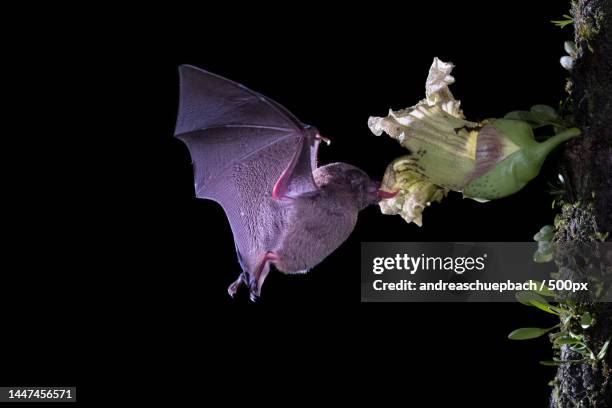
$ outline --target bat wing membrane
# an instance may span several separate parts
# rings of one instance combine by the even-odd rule
[[[316,167],[316,153],[318,142],[299,120],[279,104],[237,83],[191,66],[180,66],[181,81],[179,110],[175,132],[175,136],[184,141],[190,152],[193,165],[196,197],[217,201],[222,205],[230,222],[239,253],[250,265],[266,243],[260,231],[273,228],[275,214],[270,204],[270,197],[277,181],[282,177],[288,196],[316,190],[312,172]]]

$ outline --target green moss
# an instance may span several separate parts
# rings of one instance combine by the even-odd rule
[[[605,15],[604,11],[598,11],[594,16],[589,16],[581,15],[580,10],[576,4],[572,2],[572,8],[571,13],[575,23],[575,30],[579,37],[583,39],[585,42],[589,51],[593,52],[592,42],[601,31],[601,27],[604,25]]]
[[[561,207],[561,213],[555,217],[554,225],[557,231],[555,235],[554,241],[579,241],[583,242],[596,241],[600,242],[605,240],[608,236],[608,232],[603,232],[598,230],[593,204],[592,202],[586,203],[582,201],[578,201],[574,203],[563,203]]]

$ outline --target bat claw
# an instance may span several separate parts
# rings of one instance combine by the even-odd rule
[[[250,300],[254,302],[260,297],[260,288],[259,288],[256,280],[253,280],[250,285],[249,287],[250,291]]]
[[[248,287],[250,294],[250,300],[254,302],[260,297],[261,292],[261,288],[269,272],[269,265],[266,264],[270,261],[275,261],[279,260],[278,254],[272,251],[267,251],[257,269],[252,273],[244,270],[233,283],[227,289],[229,295],[233,298],[236,293],[241,286],[244,285]]]
[[[324,137],[317,133],[318,134],[314,137],[317,139],[324,142],[325,143],[329,146],[331,144],[331,140],[328,138]]]
[[[238,290],[245,282],[244,273],[241,273],[237,279],[231,284],[229,286],[227,290],[230,297],[234,298],[234,296]]]

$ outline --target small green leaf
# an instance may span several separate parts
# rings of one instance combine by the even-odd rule
[[[581,339],[582,340],[584,338],[582,334],[578,333],[575,333],[571,331],[570,330],[569,335],[572,337],[577,339]]]
[[[551,290],[545,285],[541,282],[536,280],[529,280],[524,283],[528,284],[530,282],[536,283],[537,289],[533,290],[532,291],[540,295],[549,297],[553,297],[553,298],[557,296],[555,292]]]
[[[533,258],[534,262],[539,263],[543,263],[550,262],[553,258],[553,254],[551,253],[543,253],[539,251],[536,251],[533,256]]]
[[[583,329],[587,329],[592,326],[593,320],[592,315],[588,312],[583,313],[580,320],[580,324]]]
[[[584,363],[588,361],[588,359],[581,359],[577,360],[565,360],[545,361],[540,361],[540,364],[548,366],[558,366],[562,364],[580,364]]]
[[[524,305],[536,307],[542,310],[552,314],[558,315],[561,313],[561,309],[555,307],[549,304],[543,297],[536,293],[529,291],[521,291],[517,292],[515,296],[518,301]]]
[[[565,337],[569,336],[569,333],[566,331],[561,331],[554,333],[550,335],[552,339],[555,339],[559,337]]]
[[[571,350],[578,353],[584,354],[586,350],[586,346],[584,344],[580,343],[569,348],[571,349]]]
[[[504,118],[509,119],[519,120],[531,122],[532,120],[532,116],[531,112],[525,111],[511,111],[504,116]]]
[[[573,338],[565,336],[566,337],[560,337],[555,339],[554,342],[554,343],[559,345],[570,344],[579,344],[581,340]]]
[[[508,113],[503,117],[506,119],[520,120],[521,121],[526,122],[534,129],[544,125],[536,118],[534,113],[527,111],[513,111]]]
[[[561,118],[557,117],[551,117],[546,114],[538,112],[532,112],[533,117],[538,126],[538,127],[547,125],[558,126],[565,128],[567,127]]]
[[[508,335],[508,338],[512,340],[525,340],[540,337],[550,331],[552,328],[545,329],[541,328],[520,328],[515,330]]]
[[[558,27],[563,28],[568,25],[573,24],[573,19],[571,16],[564,14],[563,17],[565,19],[561,20],[552,20],[550,21]]]
[[[554,120],[555,119],[559,117],[559,116],[556,110],[548,105],[539,104],[531,107],[530,111],[532,112],[541,114],[546,116]]]
[[[515,298],[521,303],[528,306],[532,306],[532,302],[533,300],[537,301],[546,302],[546,300],[538,294],[531,291],[520,291],[515,294]]]
[[[532,305],[546,312],[556,315],[560,315],[562,311],[560,309],[545,302],[543,303],[535,300],[531,302]]]
[[[535,242],[536,241],[551,241],[553,237],[554,233],[554,227],[551,225],[547,225],[543,227],[542,227],[539,232],[535,234],[533,238]]]
[[[551,241],[538,241],[538,252],[545,254],[553,253],[553,245],[549,242]]]
[[[534,262],[538,263],[542,263],[549,262],[553,259],[554,252],[553,247],[550,241],[538,241],[538,250],[534,253],[533,258]]]
[[[610,343],[610,339],[608,339],[604,344],[599,352],[597,356],[597,360],[601,360],[604,358]]]
[[[518,120],[526,122],[534,129],[544,126],[551,125],[555,126],[560,126],[566,128],[567,126],[560,117],[556,115],[551,117],[549,113],[542,112],[535,110],[537,111],[514,111],[507,113],[503,118],[508,119]],[[538,106],[544,106],[542,105],[535,105]]]

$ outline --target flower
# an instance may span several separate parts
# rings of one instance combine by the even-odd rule
[[[380,207],[383,214],[400,214],[404,220],[409,223],[413,222],[419,226],[422,226],[422,211],[433,202],[439,202],[445,197],[449,190],[435,185],[419,176],[419,174],[411,170],[412,163],[409,156],[404,156],[393,161],[388,167],[382,182],[381,187],[384,191],[399,191],[396,196],[380,202]]]
[[[390,110],[386,117],[370,117],[367,124],[374,135],[379,136],[385,133],[409,150],[409,154],[394,161],[386,169],[382,188],[391,192],[398,191],[397,196],[380,202],[381,211],[386,214],[399,214],[408,222],[422,223],[422,211],[432,202],[442,200],[450,190],[462,192],[464,196],[479,201],[486,201],[507,196],[520,190],[537,175],[544,160],[550,151],[560,143],[578,135],[580,131],[575,128],[566,129],[566,124],[553,109],[544,105],[535,105],[530,112],[521,111],[508,113],[505,118],[473,122],[466,120],[459,104],[448,87],[456,80],[451,76],[453,65],[434,58],[426,81],[425,98],[412,107],[396,111]],[[551,124],[558,133],[541,144],[535,141],[532,128]]]

